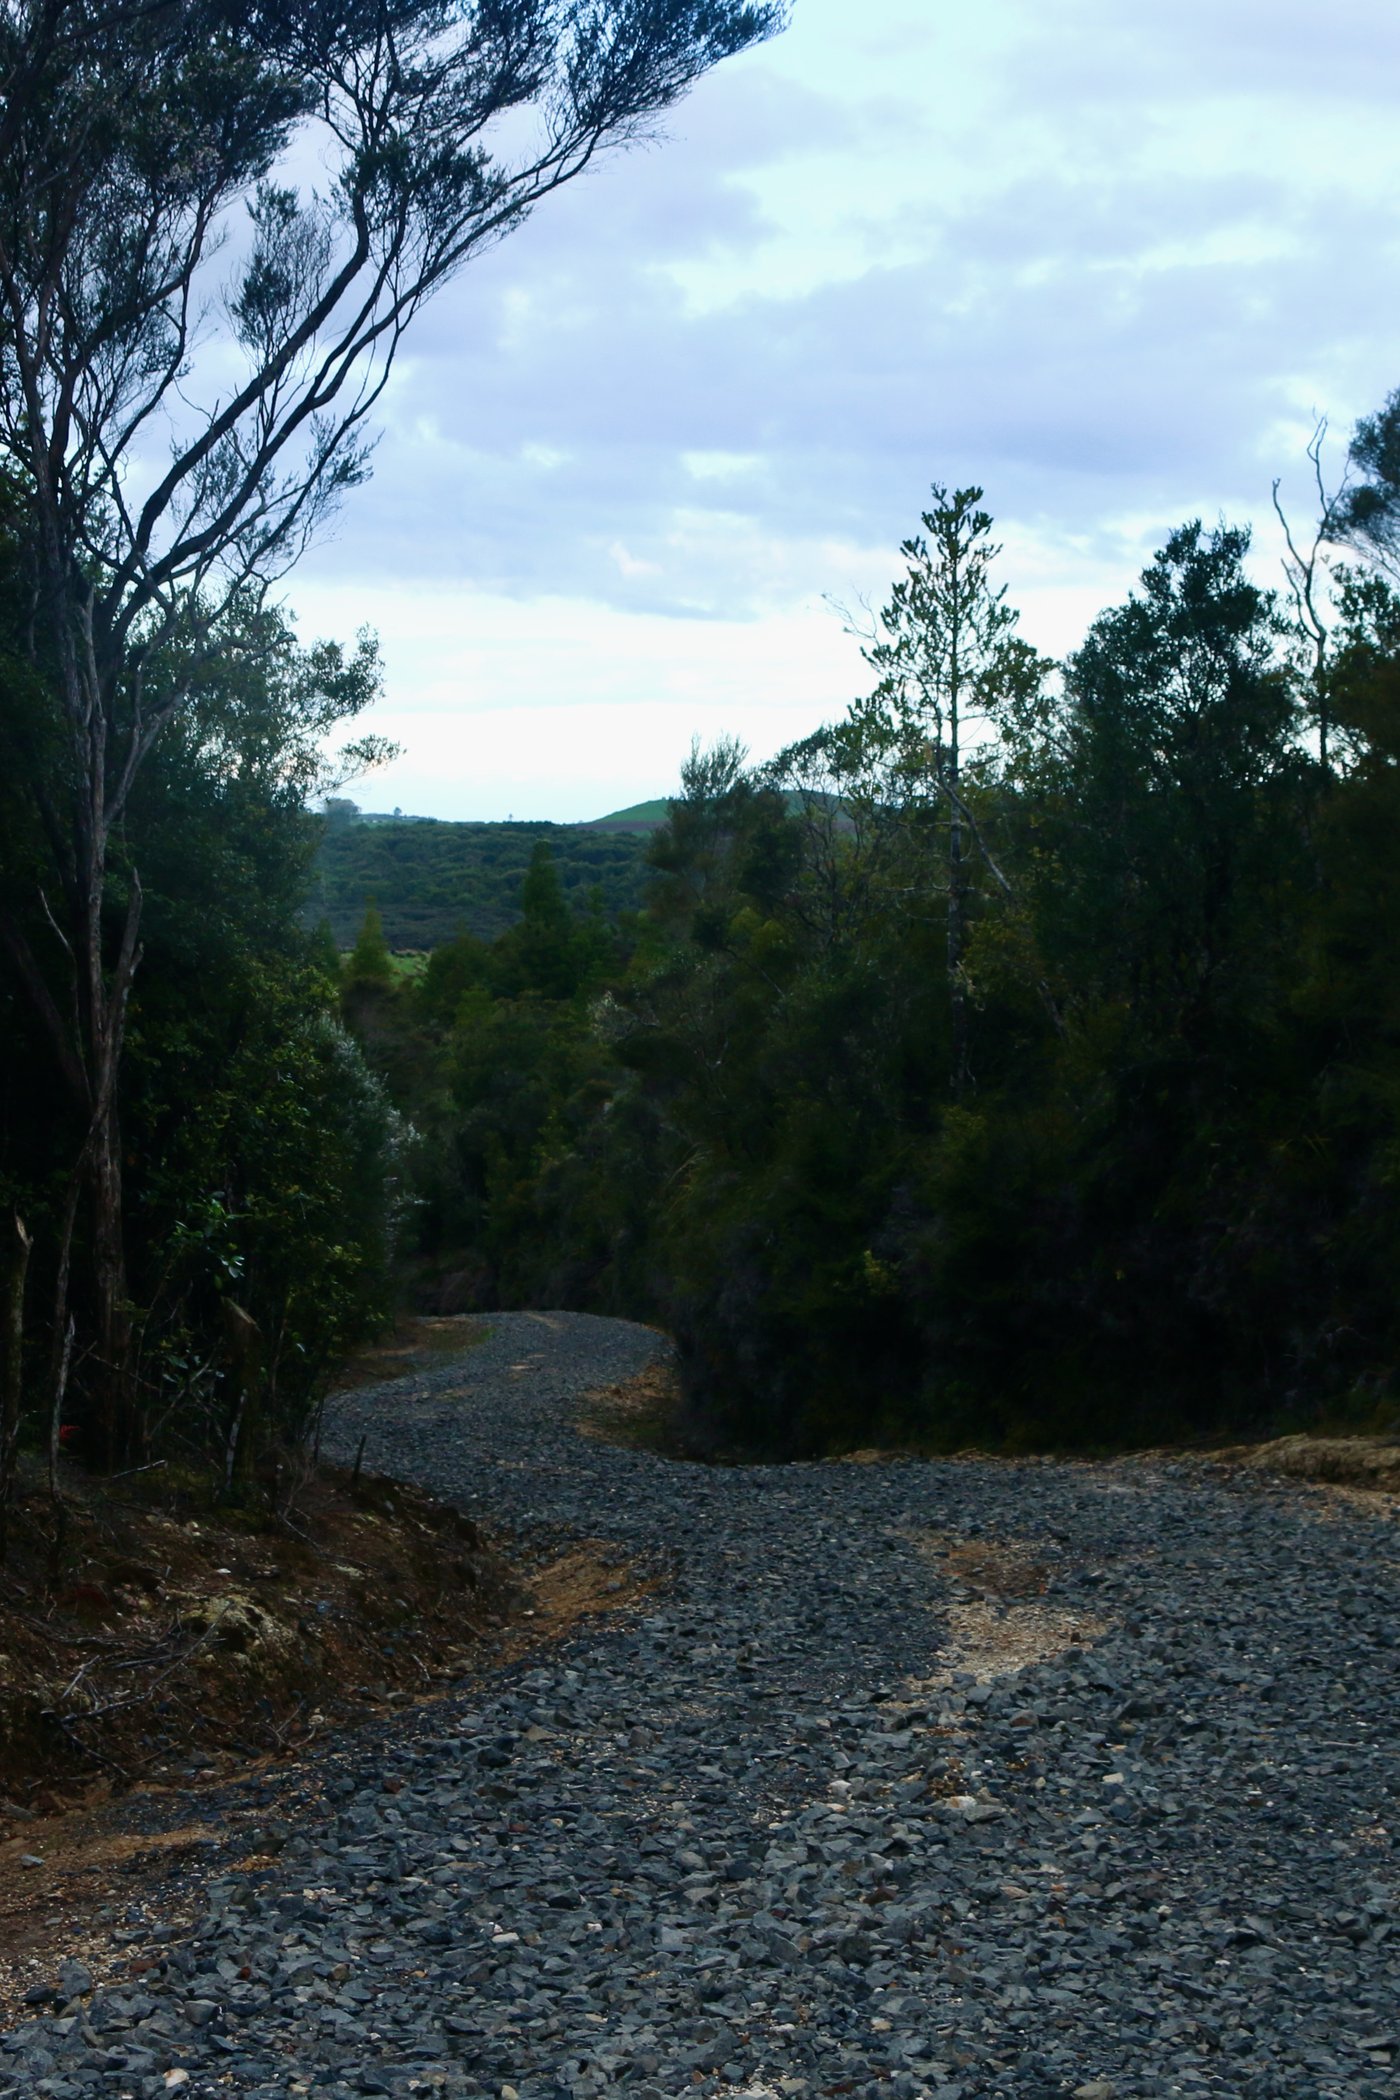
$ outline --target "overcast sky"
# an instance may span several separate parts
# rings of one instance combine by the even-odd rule
[[[664,139],[596,169],[465,274],[421,318],[387,397],[374,475],[287,590],[305,637],[379,629],[387,690],[372,726],[404,744],[399,762],[351,791],[366,805],[444,816],[585,818],[671,788],[692,735],[738,734],[760,758],[839,712],[868,680],[828,600],[882,599],[934,480],[984,486],[1027,637],[1053,654],[1072,646],[1095,611],[1121,597],[1168,528],[1191,515],[1256,521],[1261,568],[1272,563],[1268,490],[1278,473],[1301,521],[1309,514],[1305,445],[1318,412],[1331,417],[1339,467],[1351,424],[1400,384],[1400,9],[1374,0],[1207,0],[1147,12],[1113,0],[982,0],[977,8],[909,0],[797,0],[787,33],[711,75],[669,119]]]

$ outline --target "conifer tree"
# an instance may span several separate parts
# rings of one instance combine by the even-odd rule
[[[392,980],[392,959],[383,930],[382,919],[375,900],[371,897],[368,901],[355,945],[348,960],[346,975],[349,983],[389,986]]]

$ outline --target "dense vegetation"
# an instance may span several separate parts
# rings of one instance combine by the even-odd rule
[[[372,655],[301,649],[265,618],[247,648],[205,671],[200,710],[161,740],[133,795],[113,882],[112,917],[120,924],[123,887],[140,867],[144,942],[129,1004],[121,1106],[132,1376],[148,1439],[196,1458],[214,1450],[229,1484],[252,1477],[270,1445],[298,1435],[337,1356],[390,1308],[390,1251],[402,1197],[397,1116],[340,1021],[333,958],[318,954],[299,924],[321,825],[305,806],[322,773],[316,747],[329,727],[367,705],[378,687]],[[19,971],[0,977],[0,1204],[13,1252],[16,1216],[35,1247],[27,1280],[28,1344],[22,1365],[34,1429],[48,1435],[49,1402],[60,1401],[67,1440],[101,1460],[105,1366],[93,1338],[93,1301],[80,1203],[85,1113]],[[10,952],[61,959],[60,937],[47,915],[50,851],[43,817],[63,778],[44,691],[10,654],[0,661],[6,704],[0,711],[0,921]]]
[[[420,1133],[419,1283],[450,1305],[562,1303],[652,1317],[677,1335],[693,1419],[714,1437],[793,1451],[888,1437],[1037,1445],[1128,1440],[1329,1416],[1370,1423],[1392,1417],[1400,1352],[1400,1124],[1396,941],[1400,838],[1400,603],[1375,565],[1334,569],[1327,603],[1317,551],[1297,560],[1282,600],[1250,577],[1245,533],[1190,524],[1173,534],[1128,602],[1103,614],[1059,672],[1026,646],[994,581],[980,491],[940,492],[869,647],[874,690],[842,720],[757,769],[732,745],[694,756],[650,855],[649,904],[623,944],[569,911],[542,847],[533,860],[520,927],[492,945],[463,939],[438,949],[419,988],[362,978],[349,995],[354,1024]],[[1375,470],[1330,527],[1381,553],[1395,489]]]
[[[326,921],[339,948],[350,947],[369,902],[376,902],[390,947],[400,950],[427,950],[464,932],[492,941],[519,917],[521,885],[536,843],[550,844],[562,886],[571,901],[614,917],[640,905],[644,880],[643,837],[627,831],[543,822],[438,822],[412,818],[367,822],[354,816],[354,804],[335,796],[317,857],[308,911],[311,919]]]
[[[335,1350],[379,1308],[401,1182],[394,1117],[334,1013],[333,954],[298,931],[308,899],[322,740],[373,696],[374,651],[297,650],[269,595],[370,465],[373,413],[407,329],[436,290],[609,150],[630,143],[713,66],[783,26],[773,0],[532,0],[448,10],[424,0],[297,8],[186,0],[133,9],[104,0],[2,0],[0,21],[0,839],[0,1556],[22,1433],[48,1445],[54,1507],[62,1512],[54,1453],[65,1434],[112,1470],[172,1445],[218,1470],[229,1493],[296,1446]]]
[[[268,591],[368,464],[363,427],[403,331],[435,286],[610,142],[625,142],[714,63],[781,25],[782,6],[723,0],[536,0],[448,17],[419,0],[307,12],[178,0],[153,11],[18,0],[0,7],[0,293],[0,1509],[0,1552],[20,1438],[54,1455],[61,1436],[116,1471],[161,1452],[212,1466],[225,1493],[265,1492],[308,1427],[338,1351],[388,1311],[395,1272],[450,1307],[551,1302],[640,1314],[675,1332],[693,1421],[711,1437],[791,1451],[889,1437],[1028,1445],[1129,1439],[1285,1420],[1393,1420],[1400,1345],[1400,598],[1400,395],[1357,429],[1344,485],[1270,594],[1251,571],[1245,533],[1186,524],[1061,667],[1027,645],[1000,588],[981,491],[939,489],[867,646],[872,689],[841,719],[756,769],[732,743],[694,754],[647,855],[645,906],[628,911],[639,846],[626,832],[573,834],[563,860],[535,827],[489,828],[515,866],[473,864],[492,906],[475,924],[439,860],[458,827],[345,825],[309,813],[336,781],[319,753],[378,689],[374,646],[299,648]],[[380,912],[366,909],[348,966],[316,917],[319,844],[342,942],[371,888],[421,914],[394,939],[435,941],[420,975],[394,969]],[[482,172],[480,126],[531,110],[543,129],[523,162]],[[137,502],[128,462],[158,427],[174,448]],[[221,230],[247,205],[248,235],[216,269]]]

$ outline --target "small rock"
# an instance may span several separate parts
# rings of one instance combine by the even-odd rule
[[[93,1988],[93,1977],[86,1965],[77,1961],[65,1961],[60,1965],[59,1979],[61,1994],[65,1999],[70,2000],[87,1995]]]
[[[1113,2083],[1106,2079],[1094,2079],[1074,2089],[1073,2100],[1115,2100],[1116,2089]]]

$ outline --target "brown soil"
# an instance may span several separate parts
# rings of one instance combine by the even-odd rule
[[[403,1317],[388,1337],[358,1349],[342,1368],[336,1380],[337,1390],[348,1390],[400,1378],[440,1363],[445,1357],[461,1355],[484,1342],[490,1333],[489,1321],[475,1315]]]
[[[948,1577],[982,1596],[1005,1602],[1042,1596],[1048,1586],[1050,1571],[1029,1546],[1016,1541],[961,1540],[946,1534],[926,1534],[923,1543],[926,1551],[940,1561]]]
[[[15,1513],[13,1547],[0,1584],[0,1792],[33,1811],[53,1807],[70,1784],[104,1774],[119,1784],[222,1766],[289,1748],[368,1708],[407,1703],[459,1672],[467,1656],[520,1608],[519,1585],[470,1519],[412,1489],[326,1467],[307,1478],[287,1519],[214,1506],[196,1484],[181,1489],[163,1469],[108,1485],[68,1472],[61,1540],[45,1493],[32,1480]]]
[[[176,1925],[191,1917],[210,1873],[271,1860],[287,1833],[269,1825],[268,1801],[275,1794],[279,1815],[315,1812],[322,1781],[360,1723],[438,1699],[599,1613],[628,1607],[650,1587],[613,1547],[585,1540],[548,1566],[514,1571],[470,1520],[413,1488],[323,1467],[301,1488],[290,1524],[214,1507],[191,1486],[182,1495],[163,1471],[105,1485],[65,1472],[66,1532],[53,1581],[53,1516],[35,1478],[25,1482],[0,1591],[0,2021],[22,2017],[22,1993],[69,1957],[110,1975],[124,1958],[113,1937],[132,1905]]]
[[[579,1426],[583,1434],[628,1447],[646,1449],[677,1457],[693,1456],[680,1427],[680,1384],[673,1364],[656,1359],[630,1380],[598,1389],[588,1395]]]
[[[1252,1446],[1231,1446],[1213,1455],[1220,1461],[1245,1464],[1253,1468],[1317,1482],[1391,1496],[1400,1495],[1400,1438],[1375,1436],[1324,1436],[1299,1434]]]
[[[912,1683],[908,1695],[917,1701],[950,1684],[957,1673],[967,1673],[980,1683],[1011,1675],[1074,1648],[1090,1646],[1108,1630],[1108,1622],[1097,1615],[1041,1604],[1051,1573],[1028,1541],[965,1539],[951,1533],[929,1532],[919,1535],[918,1545],[965,1595],[947,1607],[947,1637],[938,1671]]]
[[[859,1466],[934,1459],[937,1463],[1017,1466],[1068,1463],[1102,1468],[1141,1465],[1182,1458],[1276,1474],[1335,1489],[1344,1500],[1353,1495],[1363,1498],[1364,1506],[1384,1511],[1391,1506],[1400,1515],[1400,1437],[1354,1434],[1328,1436],[1302,1433],[1257,1443],[1200,1442],[1134,1451],[1104,1459],[1033,1457],[974,1447],[952,1452],[929,1452],[913,1447],[867,1447],[836,1454],[826,1463]]]

